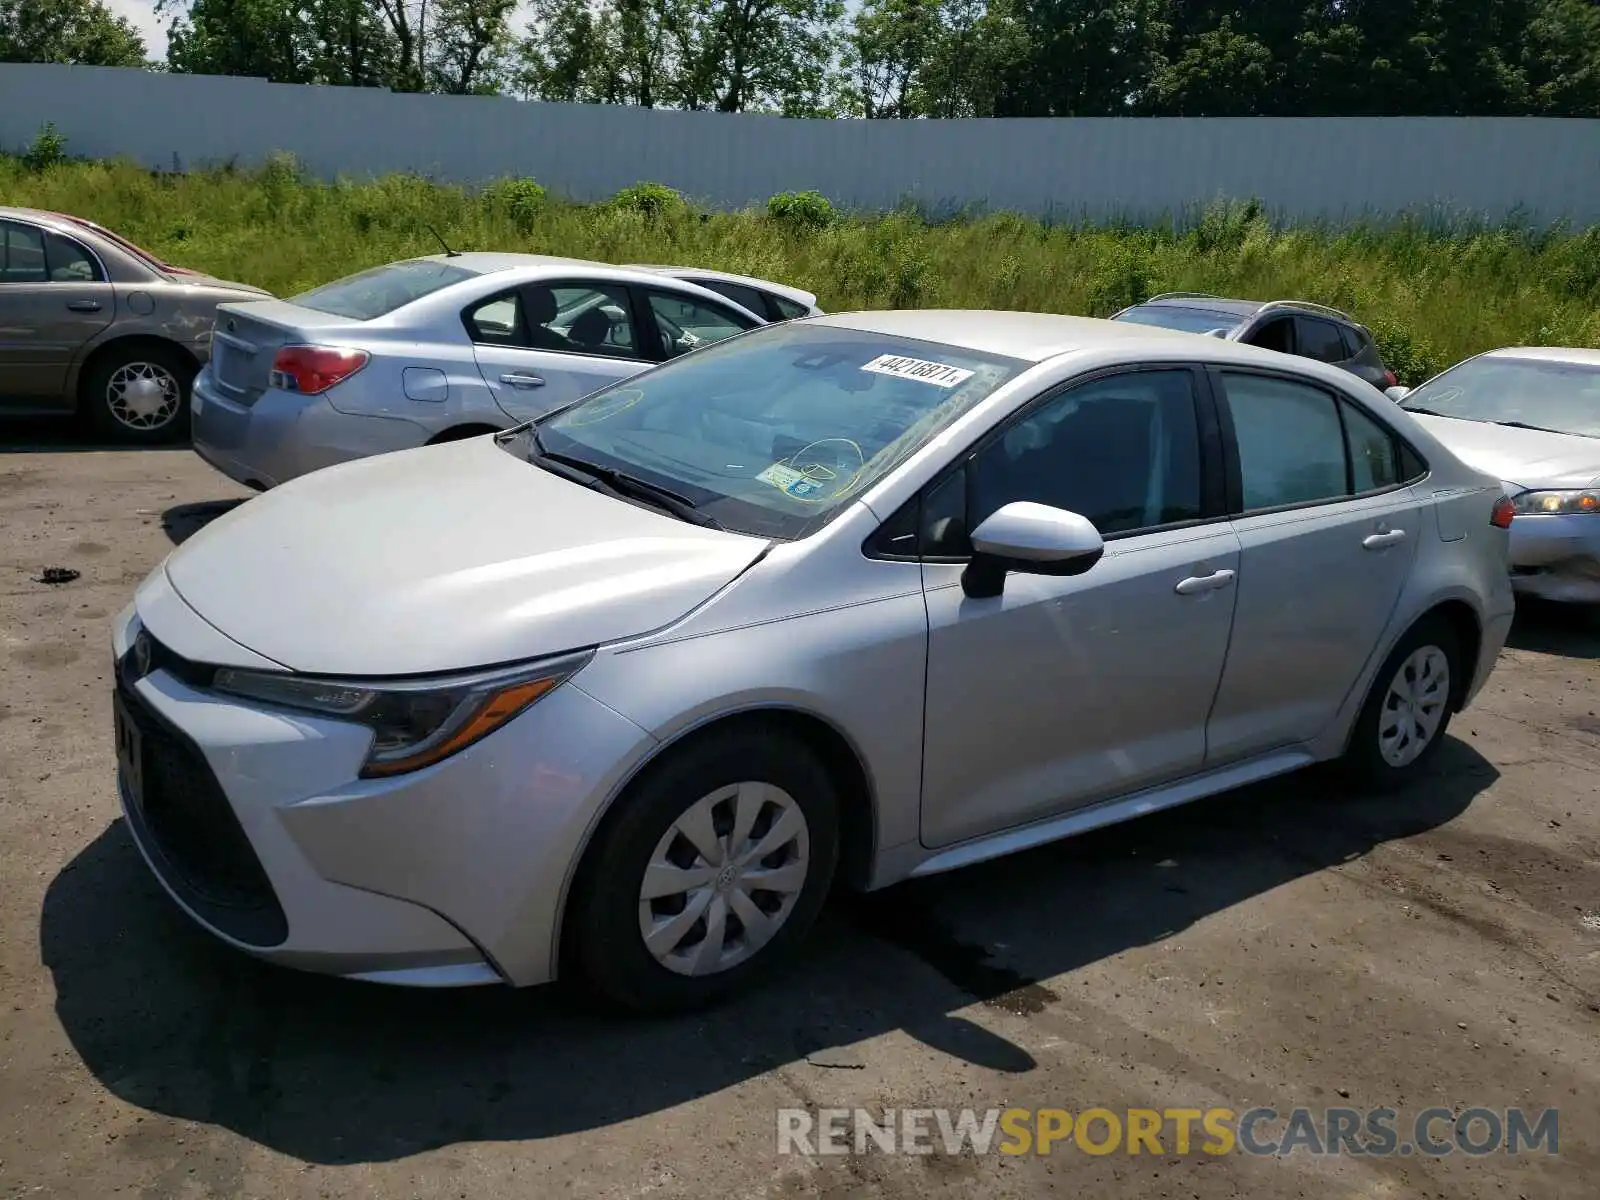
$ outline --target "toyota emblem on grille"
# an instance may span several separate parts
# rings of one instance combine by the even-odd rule
[[[136,637],[127,657],[126,676],[130,683],[147,676],[151,668],[153,651],[152,640],[147,632],[141,630]]]

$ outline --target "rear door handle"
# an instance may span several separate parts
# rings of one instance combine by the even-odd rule
[[[1218,590],[1231,584],[1236,576],[1232,569],[1223,569],[1206,576],[1189,577],[1176,584],[1175,591],[1181,595],[1190,595]]]
[[[1403,529],[1371,534],[1363,539],[1362,545],[1365,549],[1375,551],[1385,549],[1403,542],[1406,537],[1406,533]]]
[[[93,300],[80,300],[67,303],[67,308],[72,311],[79,312],[96,312],[101,310],[102,306],[100,302]]]
[[[535,375],[520,373],[507,373],[500,376],[501,382],[515,388],[531,388],[543,386],[546,382],[543,378]]]

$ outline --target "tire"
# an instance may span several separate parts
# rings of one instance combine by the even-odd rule
[[[1443,620],[1427,619],[1411,629],[1396,645],[1375,676],[1368,696],[1354,727],[1342,764],[1353,781],[1368,791],[1387,792],[1407,786],[1423,772],[1445,738],[1463,680],[1460,645],[1452,628]],[[1419,681],[1431,703],[1424,699],[1408,720],[1390,721],[1396,706],[1404,704],[1401,688],[1409,688],[1415,695]]]
[[[198,366],[178,348],[140,342],[124,347],[113,347],[91,364],[80,383],[80,409],[96,436],[117,443],[135,445],[165,444],[179,439],[188,433],[191,386]]]
[[[669,754],[627,789],[591,844],[578,877],[571,920],[563,934],[566,956],[598,996],[615,1006],[641,1013],[664,1013],[700,1008],[748,985],[760,975],[790,959],[819,914],[830,889],[838,857],[838,795],[830,773],[802,743],[778,730],[747,727],[699,739]],[[741,843],[748,851],[768,841],[774,851],[740,869],[725,853],[738,820],[751,821]],[[777,922],[758,938],[750,937],[753,915]],[[712,843],[708,858],[682,830],[695,830],[699,844]],[[772,889],[748,886],[753,878],[782,885]],[[646,942],[646,925],[657,932],[654,951]],[[659,895],[646,900],[646,890],[661,890]],[[648,872],[657,882],[645,889]]]

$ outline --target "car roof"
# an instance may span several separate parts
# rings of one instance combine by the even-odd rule
[[[1600,349],[1565,347],[1532,346],[1528,347],[1502,347],[1488,352],[1481,357],[1533,360],[1584,365],[1600,366]]]
[[[1036,363],[1075,351],[1121,347],[1137,355],[1140,346],[1170,350],[1176,338],[1188,344],[1206,343],[1194,348],[1197,359],[1283,364],[1285,356],[1276,352],[1187,332],[1106,319],[1039,313],[990,310],[926,310],[872,310],[805,318],[804,323],[903,337],[978,351]]]
[[[1223,312],[1240,317],[1251,316],[1265,306],[1267,302],[1219,297],[1194,295],[1153,298],[1133,307],[1172,307],[1189,308]]]
[[[471,251],[461,251],[451,255],[441,253],[417,257],[421,260],[448,263],[479,274],[489,274],[509,270],[543,266],[609,266],[606,264],[569,257],[509,252]]]
[[[0,219],[10,218],[26,220],[60,229],[80,229],[87,228],[98,231],[101,227],[92,221],[56,211],[12,206],[0,206]]]
[[[816,295],[792,286],[762,278],[707,268],[677,265],[626,264],[629,268],[654,272],[680,278],[714,279],[729,283],[765,290],[809,307],[816,306]]]

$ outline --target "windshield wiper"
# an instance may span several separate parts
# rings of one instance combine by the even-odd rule
[[[1472,420],[1474,419],[1441,412],[1423,407],[1416,407],[1401,405],[1402,410],[1417,415],[1425,415],[1460,420]]]
[[[608,492],[617,498],[643,500],[689,523],[720,530],[726,528],[713,517],[698,510],[692,501],[676,492],[620,471],[591,463],[575,457],[543,449],[538,430],[532,431],[535,448],[535,461],[576,482]]]

